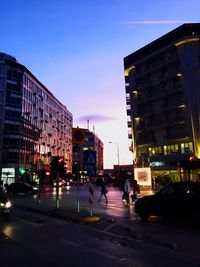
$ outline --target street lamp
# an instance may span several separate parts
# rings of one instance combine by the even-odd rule
[[[117,147],[117,155],[118,161],[118,165],[120,165],[120,161],[119,150],[119,145],[117,143],[109,141],[111,142],[108,143],[113,144],[115,144]]]

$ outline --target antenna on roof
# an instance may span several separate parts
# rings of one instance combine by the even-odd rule
[[[87,121],[87,128],[89,131],[89,118]]]

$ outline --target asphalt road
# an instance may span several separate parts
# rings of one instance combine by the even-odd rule
[[[17,266],[51,266],[70,266],[77,267],[81,266],[101,267],[113,266],[166,267],[164,266],[187,267],[200,266],[200,229],[178,223],[174,223],[163,221],[157,218],[152,219],[146,223],[140,221],[134,212],[133,205],[130,210],[125,208],[121,200],[121,193],[110,187],[108,196],[110,204],[98,203],[99,188],[95,188],[94,207],[95,211],[104,214],[105,218],[103,221],[96,223],[74,223],[69,221],[57,219],[28,211],[20,208],[14,207],[10,222],[7,223],[0,217],[0,264],[4,267],[10,267],[17,264]],[[69,201],[76,209],[76,190],[72,189],[70,192],[64,191],[60,198],[62,208],[69,205]],[[44,206],[51,202],[55,206],[55,196],[51,190],[42,194],[41,202]],[[88,199],[88,193],[86,187],[80,191],[80,200],[81,206],[87,205]],[[37,204],[38,199],[29,197],[18,197],[16,201],[35,201]]]
[[[103,230],[98,227],[92,227],[87,224],[77,224],[56,219],[23,210],[16,208],[14,214],[15,215],[9,223],[5,223],[1,222],[0,227],[0,243],[1,249],[0,258],[1,266],[10,267],[17,264],[17,266],[71,266],[76,267],[80,266],[99,267],[114,266],[151,267],[160,266],[165,267],[172,266],[189,267],[198,266],[200,260],[192,255],[185,254],[177,249],[161,246],[157,246],[153,244],[145,242],[137,238],[125,237],[118,232],[118,234],[113,233],[107,229],[111,226],[104,223]]]

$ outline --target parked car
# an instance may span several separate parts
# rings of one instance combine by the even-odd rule
[[[21,182],[15,182],[8,185],[7,189],[7,193],[10,194],[34,194],[38,192],[38,188],[27,183]]]
[[[171,217],[181,217],[194,218],[199,221],[200,217],[200,182],[175,182],[169,184],[165,186],[159,191],[155,195],[151,195],[140,197],[136,200],[135,205],[135,211],[143,220],[147,220],[147,218],[151,215]]]

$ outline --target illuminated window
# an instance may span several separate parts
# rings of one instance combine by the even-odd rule
[[[181,153],[184,154],[182,153],[194,152],[193,146],[192,142],[188,142],[190,143],[181,143]]]
[[[164,155],[167,155],[167,146],[164,146]]]
[[[175,144],[175,152],[178,152],[178,144]]]
[[[181,143],[181,154],[185,153],[184,152],[184,145],[185,144]]]
[[[189,148],[191,152],[194,152],[193,145],[191,141],[189,144]]]

